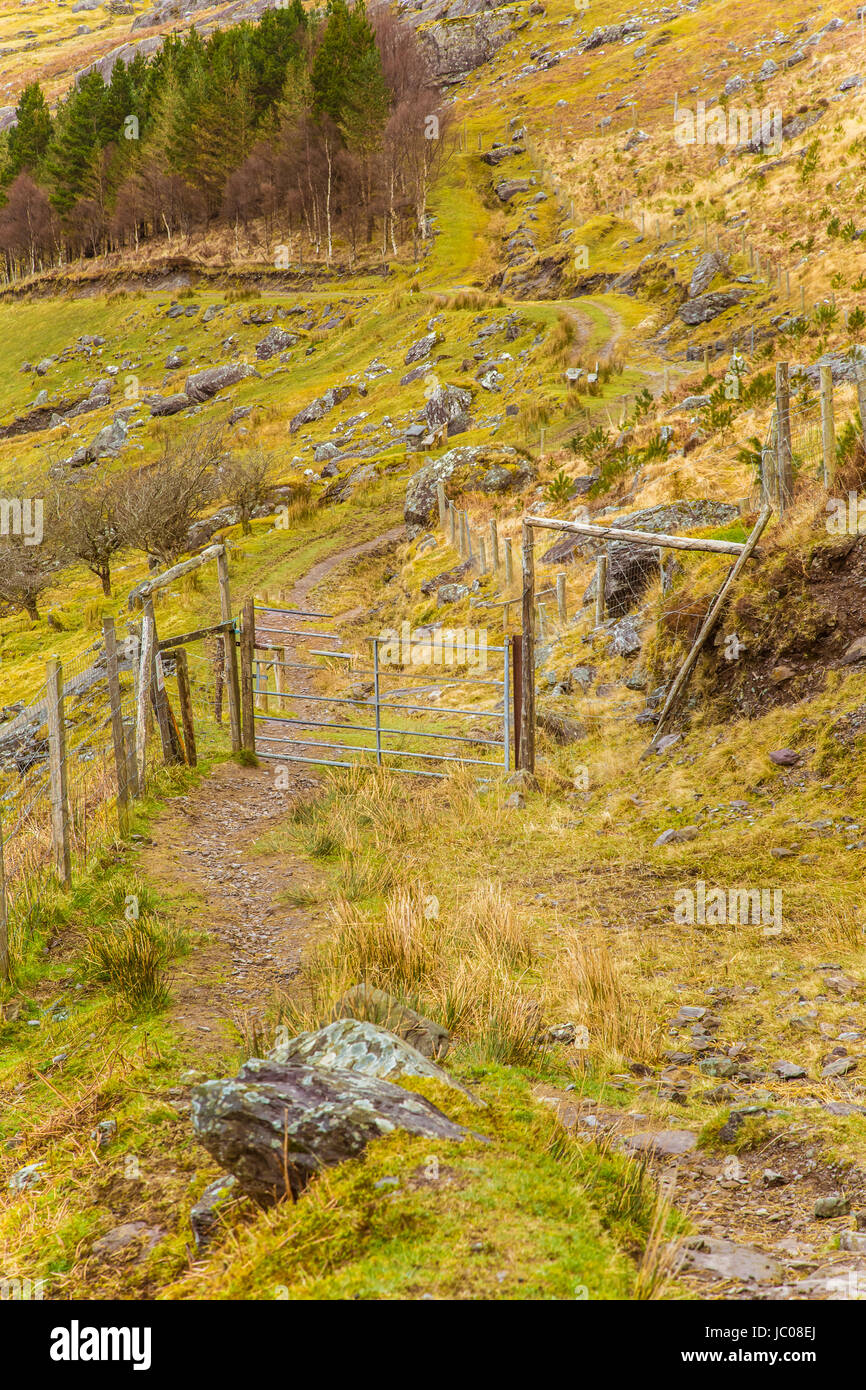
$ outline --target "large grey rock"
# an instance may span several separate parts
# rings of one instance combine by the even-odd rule
[[[435,331],[429,333],[411,345],[407,351],[403,362],[407,365],[419,362],[428,356],[437,342],[437,335]]]
[[[717,274],[721,274],[728,278],[731,274],[730,267],[725,257],[717,251],[708,251],[702,257],[693,271],[688,290],[689,298],[693,299],[704,294]]]
[[[349,396],[351,390],[349,386],[344,385],[336,387],[329,388],[321,397],[317,398],[295,415],[290,422],[290,433],[295,433],[304,426],[318,421]]]
[[[725,1239],[702,1236],[685,1237],[681,1247],[683,1268],[706,1272],[723,1279],[763,1283],[780,1281],[782,1276],[781,1266],[762,1252],[752,1247],[741,1245]]]
[[[510,34],[509,17],[492,14],[469,14],[464,17],[453,14],[457,7],[452,5],[447,20],[443,16],[442,8],[438,6],[436,16],[417,36],[435,76],[451,80],[486,63],[508,39]],[[412,11],[408,10],[407,17],[411,19]]]
[[[150,409],[151,415],[155,417],[164,417],[172,415],[190,406],[192,403],[186,393],[181,392],[166,396],[154,395],[147,398],[146,402]]]
[[[370,1141],[401,1129],[415,1136],[462,1141],[468,1133],[428,1101],[379,1078],[298,1063],[284,1065],[268,1060],[251,1059],[234,1079],[210,1081],[192,1091],[192,1120],[197,1138],[214,1158],[237,1179],[240,1191],[267,1207],[289,1193],[296,1197],[314,1173],[360,1154]]]
[[[739,516],[738,508],[732,504],[709,499],[696,500],[661,504],[616,518],[609,523],[616,527],[655,534],[673,535],[713,527],[727,526]],[[565,536],[541,556],[543,564],[552,564],[570,560],[576,552],[590,555],[599,553],[605,542],[574,534]]]
[[[256,357],[260,360],[268,360],[273,356],[293,346],[298,340],[297,335],[275,325],[256,346]]]
[[[701,295],[682,304],[678,311],[681,318],[687,325],[694,326],[707,322],[721,314],[727,309],[739,303],[742,297],[742,291],[717,291]]]
[[[401,1037],[370,1021],[353,1018],[341,1018],[313,1032],[304,1032],[275,1047],[268,1055],[271,1060],[283,1063],[298,1061],[340,1071],[350,1071],[394,1081],[403,1076],[426,1077],[458,1090],[470,1094],[442,1069]]]
[[[346,991],[336,1006],[334,1012],[335,1020],[358,1019],[374,1023],[403,1039],[426,1059],[443,1058],[447,1052],[450,1042],[450,1034],[443,1026],[409,1008],[384,991],[361,982]]]
[[[605,611],[609,617],[622,617],[638,605],[648,585],[659,573],[658,550],[654,547],[614,540],[607,547],[608,562],[605,586]],[[618,628],[614,630],[614,654],[623,655],[633,654],[640,649],[640,641],[631,624],[620,633]],[[582,601],[585,606],[594,602],[597,585],[595,574],[584,592]]]
[[[210,1183],[190,1211],[190,1223],[193,1231],[196,1247],[201,1250],[209,1243],[218,1228],[220,1211],[230,1201],[237,1196],[237,1181],[232,1175],[222,1175]]]
[[[241,363],[230,363],[206,369],[188,376],[185,383],[185,393],[193,403],[203,403],[224,389],[250,377],[259,377],[259,373],[251,366]]]
[[[468,490],[495,493],[519,489],[534,478],[534,467],[511,446],[473,446],[459,446],[423,466],[408,480],[404,508],[404,518],[409,526],[430,526],[438,514],[437,485],[440,481],[446,484],[446,493],[451,499]]]
[[[435,432],[445,427],[449,435],[466,430],[468,423],[467,412],[473,402],[470,391],[451,385],[445,384],[436,387],[425,404],[424,413],[430,431]]]

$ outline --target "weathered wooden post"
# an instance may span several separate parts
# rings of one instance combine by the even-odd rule
[[[147,744],[149,733],[149,705],[154,646],[154,627],[152,609],[144,608],[142,615],[139,671],[137,687],[135,744],[140,794],[146,789],[147,757]]]
[[[505,538],[504,543],[505,575],[505,581],[506,587],[511,586],[513,582],[513,551],[511,538]]]
[[[565,623],[567,619],[566,586],[566,577],[564,572],[559,572],[556,577],[556,593],[558,616],[560,622]]]
[[[5,877],[5,865],[2,826],[0,821],[0,979],[10,982],[11,978],[8,935],[8,916]]]
[[[117,785],[117,808],[120,836],[125,836],[129,829],[129,797],[126,750],[124,737],[114,618],[107,617],[102,620],[107,669],[107,681],[114,757]]]
[[[608,567],[608,557],[606,551],[597,557],[596,566],[595,624],[599,626],[603,624],[605,620],[606,594],[606,587]]]
[[[522,607],[522,660],[520,744],[520,767],[530,773],[534,772],[535,762],[535,658],[534,654],[535,632],[534,554],[532,527],[524,521],[522,529],[522,572],[523,584]]]
[[[136,741],[135,737],[136,723],[134,719],[124,719],[123,727],[127,774],[127,783],[132,798],[138,797],[141,793],[138,775],[138,766],[136,754]]]
[[[244,600],[241,634],[241,694],[243,747],[254,754],[255,750],[254,704],[253,693],[253,666],[255,641],[254,622],[254,606],[252,597]]]
[[[228,632],[222,636],[227,696],[228,698],[232,751],[238,751],[241,746],[241,720],[237,654],[235,636],[233,632]],[[227,553],[224,546],[217,558],[218,579],[220,592],[221,622],[228,622],[232,619],[229,585],[229,570]]]
[[[197,757],[192,700],[186,653],[181,646],[175,653],[175,658],[179,700],[187,762],[190,767],[197,765]]]
[[[447,505],[445,493],[445,486],[443,481],[438,481],[436,488],[440,528],[444,531],[445,530],[447,511]]]
[[[494,572],[498,572],[500,565],[497,524],[495,518],[490,520],[490,539],[491,561]]]
[[[160,733],[164,761],[167,766],[183,760],[179,745],[179,736],[175,728],[166,693],[163,664],[153,610],[153,599],[151,595],[147,595],[144,600],[144,615],[153,636],[153,657],[151,665],[151,678],[149,694],[152,701]],[[143,682],[142,693],[147,692],[147,686]]]
[[[859,411],[861,423],[861,436],[865,448],[866,446],[866,368],[862,366],[857,368],[856,380]]]
[[[819,369],[820,373],[820,386],[823,464],[823,481],[826,488],[832,485],[835,469],[835,454],[836,450],[835,435],[832,369],[830,365],[821,365]]]
[[[487,572],[487,562],[485,541],[482,535],[478,535],[478,541],[479,573],[483,575]]]
[[[793,467],[791,445],[790,402],[788,367],[786,362],[776,363],[777,450],[778,504],[780,518],[791,502],[793,497]]]
[[[457,512],[452,502],[449,502],[448,507],[448,512],[450,532],[450,543],[452,548],[458,549],[457,522]]]
[[[46,694],[49,752],[50,802],[55,868],[58,879],[67,887],[71,881],[71,857],[70,848],[63,683],[62,667],[58,657],[53,657],[46,665]]]
[[[510,638],[511,644],[513,694],[512,700],[514,727],[514,765],[517,770],[522,768],[520,739],[522,720],[522,634],[515,634]]]

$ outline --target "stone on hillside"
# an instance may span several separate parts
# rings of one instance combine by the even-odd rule
[[[185,384],[185,393],[193,403],[203,403],[224,389],[250,377],[259,377],[259,373],[252,367],[242,363],[232,363],[209,368],[187,377]]]
[[[91,1255],[99,1260],[127,1250],[132,1245],[142,1245],[141,1253],[146,1254],[155,1246],[166,1232],[160,1227],[149,1226],[146,1222],[139,1220],[120,1224],[95,1241],[91,1250]]]
[[[527,179],[513,179],[509,180],[502,180],[495,187],[495,191],[501,202],[507,203],[519,193],[527,192],[531,186]]]
[[[752,1247],[741,1245],[726,1239],[698,1235],[686,1237],[681,1244],[683,1268],[701,1271],[723,1279],[755,1283],[779,1282],[782,1277],[782,1269],[780,1265],[762,1252]]]
[[[770,58],[766,58],[758,72],[757,76],[760,81],[766,81],[779,72],[778,64]]]
[[[437,333],[433,331],[418,340],[410,346],[405,355],[404,361],[405,365],[417,363],[428,356],[437,341]]]
[[[407,525],[421,527],[431,526],[438,515],[437,483],[444,482],[448,498],[458,497],[464,490],[498,493],[520,489],[535,477],[534,466],[511,446],[493,445],[458,446],[420,468],[408,481],[404,506],[404,517]]]
[[[791,367],[791,378],[805,379],[816,389],[820,386],[820,370],[822,366],[830,366],[833,384],[852,383],[857,381],[859,372],[866,363],[866,347],[859,344],[851,344],[847,350],[825,353],[812,364],[798,364]]]
[[[646,1152],[656,1155],[671,1156],[685,1155],[695,1149],[698,1141],[698,1135],[692,1131],[682,1130],[662,1130],[650,1132],[641,1132],[630,1135],[624,1141],[624,1146],[631,1151]]]
[[[334,1019],[359,1019],[377,1024],[407,1042],[425,1058],[440,1059],[446,1055],[450,1042],[450,1034],[443,1026],[417,1013],[383,991],[361,982],[346,991],[334,1009]]]
[[[615,626],[612,633],[612,638],[609,649],[610,655],[627,657],[636,655],[641,650],[641,640],[633,621],[629,616],[624,616]]]
[[[481,155],[482,161],[488,165],[494,167],[498,165],[511,156],[516,156],[525,153],[525,147],[518,144],[511,145],[502,145],[496,146],[489,151]]]
[[[709,499],[662,504],[620,517],[610,523],[618,527],[647,533],[648,541],[653,534],[678,534],[708,527],[726,526],[739,517],[738,508],[731,504]],[[565,536],[542,555],[541,562],[546,565],[568,561],[577,552],[593,555],[598,554],[605,543],[577,534]],[[631,543],[615,542],[609,546]]]
[[[163,417],[173,415],[186,408],[191,404],[190,398],[183,392],[165,396],[154,395],[146,398],[146,402],[150,409],[151,415],[157,417]]]
[[[378,471],[376,465],[372,463],[360,465],[349,473],[336,479],[325,491],[320,497],[320,505],[326,505],[345,501],[355,493],[363,484],[374,481],[378,476]]]
[[[380,1079],[349,1071],[333,1071],[300,1063],[284,1065],[268,1060],[248,1060],[235,1079],[210,1081],[192,1091],[192,1120],[197,1137],[215,1160],[236,1177],[240,1191],[267,1207],[287,1195],[287,1186],[296,1198],[314,1173],[360,1154],[371,1140],[401,1129],[415,1136],[462,1141],[468,1134],[427,1100]]]
[[[693,299],[705,294],[716,275],[720,274],[727,278],[731,275],[730,267],[725,257],[717,251],[708,251],[703,255],[692,273],[688,291],[689,298]]]
[[[821,1075],[823,1079],[828,1079],[845,1075],[857,1068],[857,1059],[853,1057],[838,1057],[827,1063],[822,1069]]]
[[[608,564],[605,585],[605,609],[608,616],[620,618],[637,606],[645,590],[660,570],[657,548],[626,541],[614,541],[608,545]],[[640,649],[640,640],[626,629],[617,638],[615,629],[615,655],[629,655]],[[594,574],[582,597],[583,605],[594,604],[598,578]],[[548,564],[550,552],[542,558]]]
[[[588,51],[622,41],[627,37],[633,37],[643,34],[643,27],[640,19],[632,19],[624,22],[604,27],[596,27],[584,42],[582,51]]]
[[[179,368],[183,365],[183,360],[180,351],[173,351],[166,359],[164,364],[166,369],[171,370]]]
[[[441,6],[437,4],[426,11],[422,5],[406,12],[406,19],[415,24],[430,20],[418,34],[419,42],[436,77],[450,81],[486,63],[509,38],[511,30],[509,16],[486,13],[450,13],[444,18]]]
[[[557,744],[564,745],[579,741],[586,736],[586,728],[576,721],[556,714],[538,711],[536,717],[537,726],[551,736]]]
[[[740,302],[742,295],[741,290],[711,292],[686,301],[680,307],[678,311],[680,317],[687,325],[695,326],[709,321]]]
[[[344,385],[328,389],[321,397],[317,398],[295,415],[290,423],[290,433],[294,433],[304,426],[318,421],[349,396],[352,390],[349,386]]]
[[[851,1211],[850,1201],[840,1194],[833,1194],[818,1199],[815,1203],[813,1209],[813,1216],[817,1219],[832,1219],[847,1216]]]
[[[190,1221],[197,1250],[203,1250],[210,1241],[218,1228],[220,1210],[237,1195],[237,1181],[232,1175],[222,1175],[209,1184],[190,1211]]]
[[[273,356],[293,346],[298,340],[297,335],[275,325],[256,346],[256,357],[260,360],[268,360]]]
[[[855,639],[847,649],[842,659],[844,665],[853,664],[866,660],[866,634]]]
[[[801,754],[795,750],[788,748],[774,750],[769,752],[769,757],[772,762],[779,766],[796,766],[801,760]]]
[[[398,1035],[370,1021],[350,1017],[338,1019],[315,1031],[302,1033],[275,1047],[268,1055],[269,1059],[281,1063],[300,1062],[339,1071],[348,1071],[394,1081],[403,1076],[425,1077],[471,1095],[439,1066]]]
[[[782,1080],[793,1080],[805,1077],[807,1073],[803,1067],[785,1060],[781,1060],[773,1065],[770,1069]]]
[[[430,431],[434,433],[445,427],[448,435],[465,431],[470,426],[467,413],[472,403],[471,393],[467,390],[451,385],[445,384],[436,387],[425,404],[424,415]]]

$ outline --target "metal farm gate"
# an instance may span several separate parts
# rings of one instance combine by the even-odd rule
[[[241,646],[243,719],[255,732],[248,744],[262,758],[337,767],[392,765],[419,776],[444,777],[443,764],[456,764],[501,772],[514,767],[514,738],[515,674],[511,637],[494,647],[472,641],[455,639],[455,630],[420,628],[407,636],[408,623],[391,639],[381,634],[361,639],[360,650],[347,650],[330,614],[247,601],[244,608]],[[479,702],[476,708],[463,707],[470,689]]]

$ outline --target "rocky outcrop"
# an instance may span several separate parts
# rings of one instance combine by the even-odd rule
[[[258,360],[268,360],[275,355],[292,347],[298,340],[298,336],[275,325],[256,346],[256,356]]]
[[[610,526],[653,534],[678,534],[701,529],[728,525],[739,516],[738,508],[731,504],[708,499],[662,504],[609,520]],[[569,561],[577,554],[597,555],[604,543],[587,536],[574,534],[565,536],[546,551],[540,560],[544,564],[559,564]]]
[[[468,1094],[448,1073],[399,1036],[372,1022],[353,1018],[341,1018],[315,1031],[302,1033],[275,1048],[269,1055],[270,1060],[285,1063],[303,1062],[338,1071],[348,1071],[392,1081],[406,1076],[425,1077]]]
[[[351,388],[345,385],[328,389],[321,397],[317,398],[295,415],[290,422],[290,433],[294,433],[306,425],[318,421],[349,396]]]
[[[729,278],[731,274],[730,267],[725,257],[717,251],[709,251],[702,256],[692,274],[689,285],[688,294],[691,299],[704,295],[709,288],[714,278],[719,274]]]
[[[398,1130],[432,1139],[463,1141],[468,1132],[424,1098],[376,1077],[301,1063],[285,1065],[269,1060],[251,1059],[234,1079],[208,1081],[192,1091],[192,1122],[197,1137],[214,1159],[237,1179],[239,1191],[267,1207],[290,1193],[296,1198],[314,1173],[360,1154],[370,1141]]]
[[[448,384],[437,386],[427,401],[423,412],[429,429],[433,434],[444,428],[449,436],[464,431],[470,427],[470,423],[467,412],[473,400],[470,391]]]
[[[711,292],[686,301],[678,310],[680,318],[689,326],[693,326],[708,322],[741,301],[743,292],[733,290]]]
[[[357,1018],[375,1023],[406,1041],[426,1058],[440,1059],[446,1055],[450,1042],[450,1035],[444,1027],[401,1003],[386,992],[361,982],[346,991],[334,1009],[335,1019]]]
[[[495,493],[518,490],[534,479],[535,472],[531,463],[510,446],[458,446],[425,465],[409,479],[404,506],[404,518],[409,526],[424,527],[432,524],[437,514],[437,484],[443,481],[448,498],[458,497],[464,491]]]
[[[452,11],[460,6],[452,6],[449,18],[443,18],[440,6],[436,18],[419,31],[418,37],[434,75],[441,79],[456,79],[489,61],[510,36],[510,20],[508,16],[489,13],[468,14],[455,16]],[[406,17],[411,19],[411,10]]]
[[[224,389],[249,377],[258,377],[259,373],[251,366],[241,363],[231,363],[209,368],[188,376],[185,383],[185,393],[192,403],[201,403],[208,400]]]

